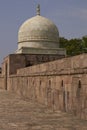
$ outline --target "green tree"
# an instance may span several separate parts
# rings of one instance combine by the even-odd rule
[[[87,47],[87,36],[83,36],[82,39],[84,46],[85,47]]]
[[[75,39],[77,38],[68,40],[63,37],[61,37],[60,40],[60,48],[65,48],[68,56],[71,56],[83,53],[84,43],[82,39]]]
[[[71,39],[69,40],[63,37],[60,37],[60,48],[65,48],[68,56],[71,56],[80,54],[85,52],[86,54],[87,52],[87,36],[83,36],[85,37],[82,37],[82,39],[76,39],[78,38]]]
[[[87,36],[83,36],[82,39],[83,48],[84,52],[86,52],[87,54]]]
[[[70,39],[66,48],[67,52],[67,55],[71,55],[69,56],[80,54],[83,52],[83,47],[82,40],[80,39],[71,39],[71,41]]]
[[[66,48],[68,43],[68,40],[63,37],[60,37],[60,42],[59,40],[60,46],[60,48]]]

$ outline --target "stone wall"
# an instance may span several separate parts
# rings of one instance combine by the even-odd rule
[[[67,58],[65,58],[57,60],[50,62],[52,61],[45,63],[33,66],[28,68],[20,69],[17,71],[17,74],[22,74],[23,75],[30,74],[39,73],[48,72],[49,73],[54,71],[58,73],[63,71],[63,72],[67,70],[68,74],[69,73],[74,70],[74,72],[77,68],[80,72],[80,69],[84,69],[82,68],[86,69],[87,67],[87,54],[84,54],[80,55]]]
[[[56,75],[42,75],[34,76],[36,75],[30,76],[17,76],[15,75],[10,77],[9,82],[9,88],[7,88],[11,91],[13,91],[20,95],[21,97],[25,99],[29,99],[34,100],[42,104],[46,105],[54,110],[60,110],[68,112],[73,112],[76,116],[78,113],[78,115],[84,112],[87,107],[87,81],[82,79],[86,79],[87,77],[87,75],[85,74],[81,75],[74,75],[76,76],[68,75],[69,76],[65,75],[60,76]]]
[[[0,74],[0,89],[4,89],[4,76],[3,78],[2,74]]]
[[[50,62],[21,69],[18,69],[16,75],[10,75],[9,80],[8,90],[13,91],[17,93],[22,97],[26,99],[36,100],[38,102],[46,105],[54,110],[60,110],[68,112],[72,112],[80,117],[85,118],[87,106],[87,54],[83,54],[83,55],[76,56]]]
[[[41,55],[37,54],[39,55],[33,54],[12,54],[8,55],[8,56],[4,58],[4,60],[2,64],[2,74],[5,75],[7,74],[5,74],[6,68],[8,73],[7,75],[16,74],[17,73],[17,69],[24,68],[26,67],[35,65],[40,64],[46,62],[52,61],[63,58],[65,56],[63,55],[58,56],[60,55],[51,55],[47,54],[45,55]]]

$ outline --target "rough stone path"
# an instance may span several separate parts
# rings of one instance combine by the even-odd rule
[[[46,106],[40,105],[39,104],[29,101],[25,101],[23,100],[15,94],[2,90],[0,90],[0,130],[87,130],[87,120],[83,120],[77,119],[78,118],[72,116],[71,114],[63,113],[59,111],[55,112],[53,112],[45,107]]]

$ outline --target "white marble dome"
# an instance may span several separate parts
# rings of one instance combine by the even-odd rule
[[[36,16],[29,19],[24,22],[19,29],[18,36],[18,49],[22,48],[23,47],[38,48],[58,48],[59,46],[59,34],[58,30],[56,26],[53,22],[46,18],[39,15],[36,15]]]

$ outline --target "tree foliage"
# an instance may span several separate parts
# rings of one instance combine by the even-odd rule
[[[87,52],[87,37],[82,37],[82,39],[76,39],[78,38],[70,39],[70,40],[63,38],[65,37],[60,37],[60,48],[65,48],[68,56],[70,56],[77,55],[82,53]]]

